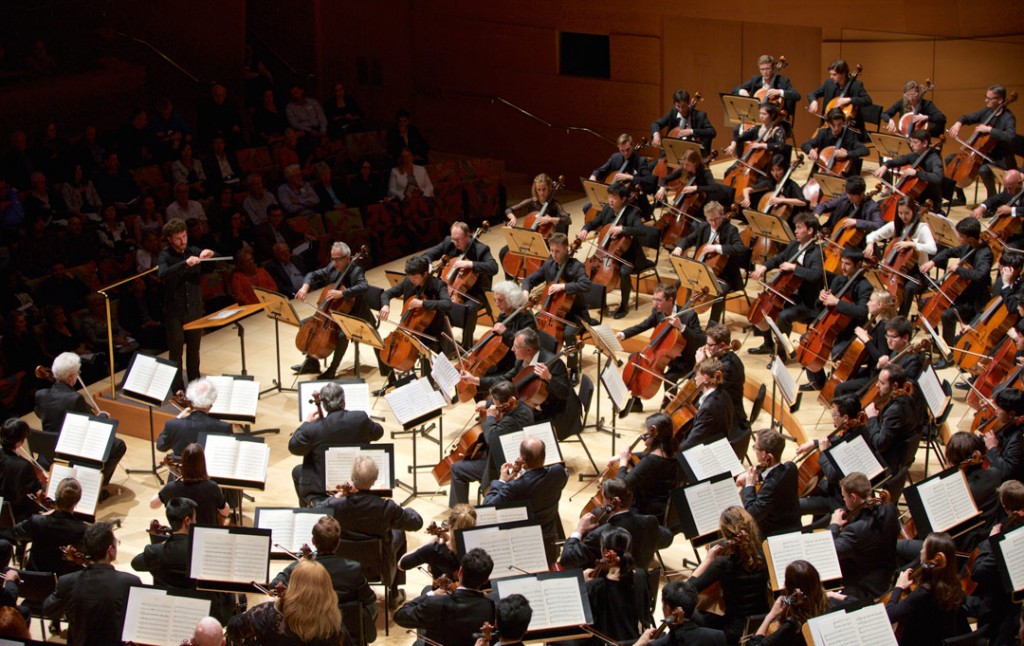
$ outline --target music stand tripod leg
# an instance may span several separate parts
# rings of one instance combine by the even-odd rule
[[[125,468],[125,472],[130,475],[136,473],[151,474],[157,478],[162,486],[165,482],[158,472],[158,466],[156,461],[155,434],[154,423],[153,406],[147,403],[149,423],[151,458],[151,467],[147,469],[133,469]]]
[[[272,392],[278,393],[283,392],[297,392],[297,388],[288,387],[284,387],[282,383],[281,372],[281,366],[279,326],[279,317],[275,312],[272,316],[274,321],[275,337],[276,379],[272,380],[272,386],[259,392],[260,397],[267,393]]]
[[[422,434],[433,442],[435,440],[427,434],[429,429],[425,424],[408,432],[412,434],[412,465],[408,466],[408,471],[411,475],[411,485],[400,480],[396,479],[395,485],[409,492],[409,496],[401,503],[402,507],[409,503],[412,499],[423,496],[428,497],[443,495],[447,493],[445,490],[420,490],[418,483],[418,470],[422,468],[427,468],[427,465],[419,466],[418,461],[417,445],[418,445],[417,437]],[[443,418],[438,417],[439,431],[439,435],[443,438]]]

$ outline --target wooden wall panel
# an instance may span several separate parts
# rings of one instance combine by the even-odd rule
[[[790,64],[780,73],[790,78],[794,87],[802,96],[797,105],[794,128],[798,142],[803,142],[818,125],[818,119],[809,116],[803,108],[807,105],[805,96],[820,84],[824,74],[824,64],[821,57],[821,32],[820,28],[745,22],[742,25],[742,54],[741,67],[735,74],[736,81],[730,86],[725,85],[718,91],[727,91],[758,73],[757,58],[764,53],[777,57],[785,55]]]
[[[642,84],[655,85],[660,83],[660,51],[661,39],[656,37],[612,33],[610,37],[611,65],[611,80],[615,81]]]

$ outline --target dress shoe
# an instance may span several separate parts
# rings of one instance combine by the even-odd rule
[[[319,374],[321,370],[319,362],[313,358],[308,357],[302,364],[297,364],[292,366],[293,371],[298,374]]]
[[[818,391],[822,388],[812,383],[806,383],[799,386],[799,391],[804,392],[813,392]]]
[[[376,390],[372,391],[371,395],[375,397],[380,397],[385,395],[392,386],[390,385],[386,385]]]
[[[954,384],[953,388],[960,390],[970,390],[971,387],[969,383],[964,381],[959,381]]]
[[[933,363],[932,366],[935,370],[941,370],[949,367],[954,364],[952,364],[944,358],[943,358],[938,361]]]
[[[333,380],[337,377],[334,369],[328,369],[323,372],[319,373],[317,380]]]
[[[764,344],[760,346],[755,348],[749,348],[748,351],[749,354],[760,355],[767,355],[772,354],[776,351],[773,344]]]
[[[399,589],[394,593],[390,597],[389,610],[396,610],[400,606],[406,601],[406,594],[404,589]]]
[[[619,307],[616,311],[613,316],[616,319],[620,319],[625,318],[628,312],[628,308]]]
[[[619,418],[623,419],[633,412],[643,412],[643,408],[642,401],[636,397],[632,397],[624,409],[624,410],[619,413]]]

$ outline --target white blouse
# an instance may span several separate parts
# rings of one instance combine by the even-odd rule
[[[919,265],[927,262],[930,256],[937,252],[937,246],[929,226],[924,222],[919,222],[910,241],[914,242],[918,255]],[[893,222],[889,222],[866,236],[866,244],[871,245],[876,242],[893,238],[895,234],[895,226]]]

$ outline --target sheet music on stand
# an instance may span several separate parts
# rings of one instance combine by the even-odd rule
[[[727,473],[733,478],[746,471],[726,438],[722,438],[716,441],[694,446],[676,454],[677,459],[682,467],[686,478],[688,482],[696,483],[705,480],[711,479],[720,474]]]
[[[625,409],[631,394],[626,385],[618,368],[614,362],[608,361],[601,374],[601,379],[610,398],[611,398],[616,410],[621,411]]]
[[[535,521],[521,521],[488,526],[455,530],[456,547],[460,556],[477,547],[484,549],[492,559],[494,564],[491,576],[491,580],[514,576],[519,573],[509,566],[514,566],[528,572],[547,572],[548,566],[544,545],[544,538],[540,524]]]
[[[616,331],[604,324],[591,325],[589,322],[580,321],[584,328],[589,334],[594,345],[609,358],[614,360],[616,354],[624,351],[622,346],[616,335]]]
[[[92,467],[80,465],[64,465],[57,463],[52,463],[49,475],[46,496],[52,499],[57,499],[57,487],[64,478],[75,478],[81,486],[82,492],[81,498],[73,510],[74,514],[83,516],[91,519],[95,518],[96,508],[102,487],[103,475],[100,470]]]
[[[145,586],[132,586],[129,590],[121,639],[128,643],[151,646],[177,646],[184,640],[192,637],[197,623],[202,619],[210,615],[211,599]]]
[[[533,613],[525,641],[561,639],[588,635],[579,627],[592,624],[593,616],[583,577],[583,571],[579,569],[516,576],[494,580],[494,591],[499,599],[515,594],[522,594],[529,602]]]
[[[938,213],[929,211],[924,213],[923,219],[928,225],[933,234],[934,240],[941,245],[948,247],[956,247],[961,244],[955,228],[955,223],[949,218]]]
[[[441,414],[441,410],[447,405],[444,397],[433,387],[428,379],[423,377],[391,391],[384,396],[394,415],[406,430]]]
[[[720,519],[722,511],[731,506],[737,505],[742,506],[742,499],[730,473],[721,473],[708,479],[675,489],[670,494],[670,500],[675,508],[685,538],[696,543],[703,537],[716,537],[719,533]]]
[[[778,386],[781,394],[787,404],[791,406],[796,401],[797,393],[797,386],[794,378],[786,367],[785,362],[775,357],[770,366],[770,371]],[[786,344],[790,346],[786,350],[791,356],[793,353],[792,346],[786,338],[778,335],[776,339],[784,339]],[[765,321],[769,322],[769,326],[777,330],[773,321],[769,317],[765,317]]]
[[[260,437],[205,433],[201,432],[198,437],[198,443],[203,445],[207,470],[210,478],[217,481],[219,485],[231,488],[248,488],[265,490],[267,471],[269,464],[270,447],[266,445]]]
[[[764,551],[768,558],[769,572],[773,591],[784,589],[784,574],[787,566],[795,560],[806,560],[816,567],[823,583],[830,582],[835,585],[826,585],[826,587],[838,587],[842,577],[842,573],[832,534],[829,530],[808,532],[794,532],[767,537],[764,542]]]
[[[899,646],[884,605],[879,602],[856,610],[841,609],[823,614],[809,619],[802,629],[807,642],[816,646]]]
[[[257,404],[259,400],[260,382],[251,379],[235,378],[228,376],[209,376],[205,379],[213,384],[217,391],[217,397],[209,412],[210,416],[229,421],[237,421],[255,424]]]
[[[254,286],[252,288],[257,298],[263,306],[267,317],[300,328],[302,320],[296,311],[291,301],[284,295],[274,291]]]
[[[369,491],[390,496],[394,488],[394,444],[374,444],[331,446],[325,451],[325,478],[328,491],[343,483],[352,482],[352,469],[356,458],[362,456],[369,457],[376,465],[378,469],[378,476]]]
[[[1009,586],[1012,591],[1012,598],[1014,602],[1020,603],[1024,593],[1024,527],[1019,527],[1011,531],[995,535],[991,540],[1000,570],[1001,577]]]
[[[936,347],[942,355],[944,357],[948,358],[952,356],[952,350],[941,336],[929,322],[925,317],[918,317],[917,322],[928,333]],[[871,272],[867,275],[871,277],[876,277],[877,272]],[[935,378],[938,383],[938,377],[936,373]]]
[[[452,394],[456,392],[457,387],[460,380],[460,374],[458,370],[443,353],[435,353],[432,358],[432,367],[430,375],[434,382],[438,386],[440,394],[444,397],[447,404],[451,404],[453,400]]]
[[[271,558],[292,558],[281,549],[282,546],[293,553],[297,553],[303,544],[312,545],[312,529],[325,514],[323,509],[276,507],[255,507],[254,526],[259,529],[269,529],[271,533]]]
[[[520,502],[508,503],[499,503],[491,505],[481,505],[474,507],[477,513],[476,528],[507,523],[532,521],[534,516],[531,502],[526,500],[525,504]]]
[[[124,395],[150,405],[158,407],[166,400],[179,370],[177,365],[167,360],[154,357],[137,352],[133,356],[124,374],[121,386]]]
[[[189,577],[197,580],[197,589],[230,592],[253,592],[252,581],[265,585],[269,578],[269,567],[272,532],[268,529],[236,527],[212,527],[192,525],[190,529],[189,554]]]
[[[971,493],[964,473],[959,467],[954,466],[907,487],[903,492],[919,535],[926,535],[933,532],[949,532],[955,536],[969,529],[968,523],[981,515]],[[955,527],[961,531],[952,531]]]
[[[863,473],[871,482],[873,486],[877,486],[880,476],[886,475],[886,469],[860,433],[848,433],[835,442],[820,455],[829,460],[844,477],[855,472]]]
[[[371,416],[372,409],[369,386],[361,379],[342,379],[340,380],[311,380],[298,382],[298,397],[299,403],[298,412],[300,422],[305,421],[309,415],[316,407],[312,400],[312,394],[321,390],[326,384],[333,383],[339,385],[345,393],[345,411],[361,411]]]
[[[940,419],[951,401],[951,396],[944,391],[939,378],[933,367],[929,365],[922,372],[917,381],[917,384],[928,406],[929,411],[933,420]]]
[[[107,461],[118,425],[118,420],[72,412],[66,412],[54,452],[58,459],[72,461],[79,459],[101,465]]]
[[[581,177],[580,182],[588,201],[593,205],[600,207],[608,203],[608,190],[609,184],[605,184],[600,182]]]
[[[529,426],[517,431],[512,431],[497,435],[501,446],[489,448],[495,452],[495,461],[499,464],[513,462],[520,454],[520,444],[528,437],[535,437],[541,440],[545,446],[545,460],[544,467],[564,462],[557,439],[550,422],[545,422]]]

